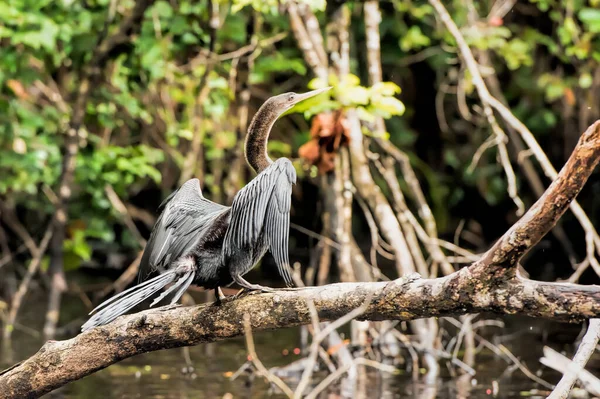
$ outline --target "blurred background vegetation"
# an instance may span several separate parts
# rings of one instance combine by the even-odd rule
[[[158,203],[181,183],[182,168],[187,167],[190,175],[200,178],[206,195],[216,201],[230,202],[233,194],[251,177],[245,163],[231,164],[241,151],[242,132],[239,125],[240,92],[250,85],[249,116],[268,96],[287,91],[305,91],[312,77],[290,32],[288,19],[275,1],[212,2],[218,9],[218,28],[211,44],[211,2],[184,1],[157,1],[147,10],[139,33],[110,59],[85,106],[85,121],[78,134],[80,148],[69,209],[68,235],[64,243],[67,271],[118,253],[130,254],[140,249],[138,238],[124,225],[124,218],[107,193],[107,184],[132,213],[136,225],[146,237]],[[441,233],[452,236],[461,219],[481,225],[480,239],[488,243],[515,218],[501,168],[495,161],[494,150],[488,151],[475,169],[467,172],[472,156],[487,136],[489,128],[466,108],[473,86],[457,59],[453,38],[436,21],[431,6],[422,1],[382,1],[383,19],[380,26],[384,79],[399,84],[406,112],[387,120],[389,139],[410,154],[434,211]],[[103,29],[110,33],[131,8],[134,1],[51,1],[15,0],[0,4],[0,86],[0,196],[37,240],[55,209],[48,193],[58,185],[65,137],[82,72],[90,59]],[[489,52],[491,65],[500,83],[498,89],[510,103],[516,115],[532,130],[558,169],[562,165],[583,129],[599,116],[600,72],[600,4],[596,1],[533,1],[517,3],[504,18],[484,19],[495,2],[471,3],[481,17],[472,23],[468,7],[457,1],[450,7],[454,18],[471,46]],[[300,113],[277,123],[270,145],[273,156],[297,157],[298,147],[309,140],[309,124]],[[354,67],[365,55],[359,48],[365,39],[359,3],[349,3],[355,17],[352,24],[352,72],[366,82],[366,71]],[[9,232],[2,233],[2,251],[18,249],[20,240]],[[201,136],[201,147],[192,163],[186,163],[194,136]],[[252,70],[239,70],[240,58],[252,56]],[[208,90],[197,104],[203,79]],[[324,2],[313,1],[316,10],[324,10]],[[519,180],[523,196],[531,190]],[[586,191],[597,191],[600,187],[592,183]],[[312,171],[298,167],[306,176]]]
[[[55,235],[40,261],[40,289],[51,287],[53,275],[65,271],[67,287],[73,293],[71,270],[89,275],[85,292],[99,289],[88,281],[105,275],[114,280],[135,261],[152,227],[159,203],[189,177],[199,177],[206,198],[229,205],[237,190],[253,177],[243,158],[242,145],[248,120],[268,97],[287,91],[301,92],[325,83],[316,81],[291,30],[286,4],[273,0],[151,1],[138,20],[119,31],[141,2],[130,0],[12,0],[0,3],[0,296],[4,301],[4,316],[58,208],[68,211],[63,234]],[[436,17],[432,6],[425,1],[393,0],[380,2],[381,64],[384,84],[370,87],[366,61],[366,37],[362,2],[313,1],[299,1],[312,9],[324,29],[330,16],[329,9],[343,3],[350,13],[350,76],[329,78],[336,90],[329,100],[300,105],[276,124],[269,143],[271,156],[292,158],[300,178],[294,193],[292,222],[314,232],[322,232],[320,176],[329,172],[300,147],[310,141],[313,116],[328,110],[357,109],[365,127],[378,116],[386,119],[385,132],[362,129],[366,138],[387,140],[407,153],[435,217],[440,236],[477,253],[484,250],[517,219],[515,204],[507,192],[507,180],[495,147],[489,145],[474,165],[473,158],[490,137],[490,127],[483,113],[469,72],[461,62],[454,39]],[[600,0],[530,1],[447,1],[445,5],[475,54],[491,93],[506,104],[533,133],[557,170],[561,167],[585,128],[600,117]],[[586,256],[584,233],[569,213],[562,220],[563,235],[548,236],[534,252],[526,269],[536,278],[551,280],[571,276],[574,264]],[[519,138],[508,129],[510,153],[519,194],[527,207],[540,195],[535,189],[550,184]],[[594,175],[579,198],[595,226],[600,222],[596,197],[600,189],[600,180]],[[306,263],[316,241],[294,229],[290,248],[291,258]],[[353,220],[354,237],[365,253],[371,243],[366,219],[358,217]],[[63,182],[65,163],[74,157],[73,177]],[[582,282],[599,282],[591,269],[583,275]],[[402,174],[397,174],[401,189],[408,187]],[[59,268],[52,272],[53,257],[58,258]],[[522,168],[528,159],[530,175]]]

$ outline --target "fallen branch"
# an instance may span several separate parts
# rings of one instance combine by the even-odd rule
[[[600,120],[584,132],[567,163],[545,193],[511,229],[477,262],[445,277],[433,279],[423,279],[414,274],[389,282],[344,283],[250,295],[244,298],[225,301],[221,306],[207,305],[170,309],[154,309],[116,319],[113,323],[90,330],[66,341],[49,341],[32,357],[0,373],[0,398],[36,397],[126,358],[149,351],[194,345],[240,336],[244,333],[243,318],[246,313],[250,315],[250,324],[254,331],[282,328],[311,323],[311,316],[306,300],[314,302],[320,321],[337,320],[366,302],[370,303],[359,320],[410,320],[485,312],[504,314],[519,314],[568,322],[574,322],[600,317],[600,287],[561,283],[539,282],[522,278],[517,272],[518,262],[555,224],[582,188],[600,159]]]
[[[171,309],[154,309],[121,317],[111,324],[90,330],[66,341],[49,341],[32,357],[0,374],[0,397],[9,398],[36,397],[129,357],[146,352],[212,342],[244,335],[244,313],[250,314],[252,331],[283,328],[311,323],[311,316],[305,300],[310,299],[314,303],[321,321],[335,320],[354,310],[372,296],[369,305],[359,320],[410,320],[426,317],[437,317],[489,311],[506,314],[523,314],[563,321],[577,321],[600,316],[600,287],[546,283],[517,278],[499,286],[496,292],[490,293],[490,287],[466,268],[449,276],[436,279],[423,279],[413,276],[388,282],[366,283],[344,283],[252,295],[236,300],[228,300],[219,307],[211,304]]]

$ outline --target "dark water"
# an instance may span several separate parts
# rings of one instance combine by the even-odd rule
[[[47,398],[174,398],[214,398],[229,397],[240,398],[285,397],[271,389],[261,377],[243,373],[234,381],[229,378],[248,358],[243,338],[189,348],[189,355],[194,371],[187,370],[183,348],[144,354],[118,363],[45,396]],[[399,375],[392,375],[368,369],[359,375],[359,380],[353,392],[352,397],[389,398],[395,397],[418,398],[490,398],[496,385],[498,398],[533,397],[545,397],[548,390],[529,379],[522,372],[489,351],[483,350],[476,356],[475,377],[461,376],[458,370],[454,375],[442,360],[440,377],[431,384],[425,384],[423,375],[417,383],[412,380],[410,373],[404,371]],[[503,344],[510,350],[534,373],[551,383],[556,383],[560,376],[539,363],[543,346],[547,345],[568,355],[572,354],[574,340],[581,330],[581,326],[560,324],[521,318],[503,318],[506,324],[505,329],[487,328],[481,332],[489,340]],[[300,328],[291,328],[282,330],[256,333],[254,338],[259,356],[267,368],[286,365],[302,357],[293,353],[300,340]],[[34,333],[41,330],[41,320],[45,307],[45,299],[41,294],[28,297],[20,319],[21,326],[15,332],[12,347],[13,360],[20,360],[36,352],[43,342]],[[81,302],[76,296],[65,296],[61,320],[73,320],[83,314]],[[320,398],[339,398],[340,384],[334,384]],[[588,370],[600,375],[600,360],[597,355],[589,364]],[[440,322],[450,338],[459,332],[448,323]],[[289,379],[290,386],[295,386],[295,381]]]

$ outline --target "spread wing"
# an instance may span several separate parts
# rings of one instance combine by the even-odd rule
[[[203,198],[198,179],[190,179],[164,201],[159,208],[162,212],[156,222],[143,254],[140,265],[139,281],[145,280],[151,273],[168,267],[170,263],[187,254],[194,246],[204,231],[221,212],[229,208]]]
[[[265,241],[276,262],[279,272],[288,286],[293,285],[289,267],[288,248],[290,216],[292,185],[296,183],[296,175],[294,167],[288,159],[280,158],[268,167],[236,194],[232,204],[230,224],[225,237],[223,247],[223,254],[225,258],[230,258],[239,253],[250,251],[257,246],[260,235],[264,234]]]

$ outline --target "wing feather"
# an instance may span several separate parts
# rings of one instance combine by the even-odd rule
[[[289,231],[292,185],[296,183],[296,174],[292,164],[288,159],[280,158],[262,172],[245,187],[239,191],[234,199],[231,210],[231,220],[223,245],[223,256],[227,259],[235,258],[239,254],[251,252],[260,246],[261,235],[274,258],[280,273],[289,287],[293,284],[290,272],[288,249],[289,243]]]
[[[164,201],[159,208],[162,212],[156,222],[143,254],[140,266],[139,280],[143,282],[151,273],[167,268],[170,263],[183,256],[191,250],[203,232],[220,213],[229,208],[203,198],[198,179],[190,179]]]

